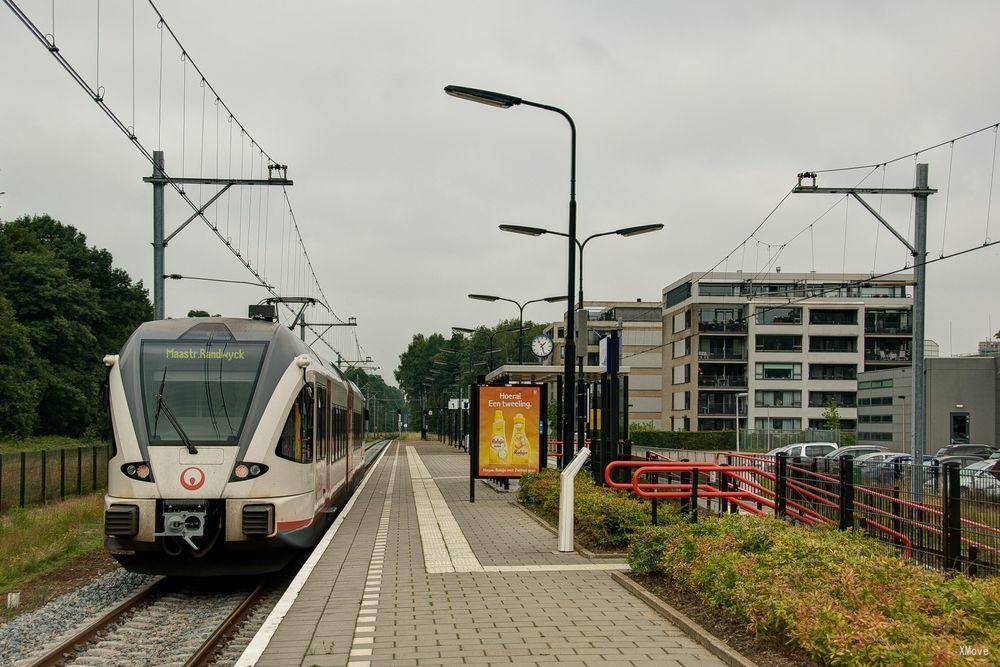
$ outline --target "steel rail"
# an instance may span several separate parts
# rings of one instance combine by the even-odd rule
[[[184,662],[184,667],[202,667],[210,664],[216,651],[232,633],[235,628],[258,603],[264,595],[267,582],[261,581],[230,614],[223,620],[188,660]]]
[[[30,667],[49,667],[66,661],[65,654],[71,652],[74,647],[86,643],[91,640],[103,630],[116,621],[129,611],[149,600],[165,586],[166,578],[161,577],[144,586],[100,617],[62,641],[38,657],[29,662]]]

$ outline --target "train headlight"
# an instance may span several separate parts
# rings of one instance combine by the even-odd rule
[[[145,462],[136,462],[134,463],[128,463],[121,466],[121,472],[131,479],[140,481],[153,482],[153,475],[149,464]]]
[[[268,470],[268,466],[262,463],[242,462],[237,464],[234,468],[229,481],[233,482],[250,480],[265,474]]]

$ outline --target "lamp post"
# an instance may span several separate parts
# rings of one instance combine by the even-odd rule
[[[572,118],[568,113],[559,108],[530,101],[506,94],[464,87],[450,85],[445,88],[445,92],[451,96],[500,108],[509,108],[520,104],[556,113],[563,117],[569,125],[571,137],[570,162],[570,182],[568,224],[568,267],[567,274],[568,284],[566,297],[569,311],[574,312],[576,308],[573,299],[573,286],[575,274],[576,226],[575,176],[576,172],[576,128]],[[568,465],[572,453],[574,415],[573,398],[575,378],[574,356],[576,355],[575,334],[575,326],[572,318],[569,319],[564,347],[565,352],[564,369],[565,380],[564,395],[565,413],[562,433],[564,445],[563,466]]]
[[[517,306],[519,310],[518,364],[523,364],[523,351],[524,347],[523,334],[523,315],[525,307],[530,304],[539,302],[554,303],[567,300],[565,296],[553,296],[537,299],[530,300],[522,303],[512,299],[493,295],[477,294],[468,294],[469,299],[492,302],[503,301],[511,303]]]
[[[736,393],[736,442],[736,450],[738,454],[740,451],[740,427],[739,423],[740,413],[740,400],[741,396],[745,400],[749,397],[747,392]]]
[[[630,237],[661,230],[665,227],[662,223],[651,224],[629,227],[593,234],[587,237],[581,242],[576,239],[572,239],[579,251],[579,271],[577,300],[579,308],[583,309],[584,299],[583,288],[584,266],[584,251],[587,244],[594,239],[614,235],[625,237]],[[586,352],[586,341],[580,341],[584,346],[584,350],[579,356],[579,376],[577,382],[577,399],[580,403],[578,411],[580,437],[582,443],[584,438],[585,418],[584,409],[585,391],[584,368]],[[536,237],[547,234],[569,237],[566,233],[542,228],[518,225],[502,224],[498,227],[502,231]],[[571,309],[568,319],[572,322],[574,314]]]
[[[519,329],[508,329],[492,331],[488,328],[482,327],[488,339],[488,349],[484,352],[489,354],[489,366],[491,371],[494,368],[493,353],[501,351],[494,347],[494,339],[496,335],[503,333],[511,333]],[[456,333],[471,335],[475,334],[477,330],[465,327],[452,326],[451,330]]]

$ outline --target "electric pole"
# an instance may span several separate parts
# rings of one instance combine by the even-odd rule
[[[912,359],[912,381],[913,407],[911,411],[911,438],[910,447],[912,471],[911,480],[911,498],[916,502],[921,502],[923,491],[923,457],[926,449],[924,353],[925,325],[926,262],[927,202],[928,196],[938,191],[928,187],[928,164],[916,164],[914,188],[871,188],[867,187],[829,188],[816,186],[817,173],[807,172],[798,175],[798,184],[792,191],[796,193],[846,194],[853,197],[909,250],[914,260]],[[897,195],[909,195],[915,198],[914,216],[915,232],[913,245],[881,216],[860,194]],[[803,185],[803,180],[812,180],[811,184]]]

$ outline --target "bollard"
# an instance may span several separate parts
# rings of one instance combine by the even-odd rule
[[[586,447],[582,447],[569,465],[564,468],[560,475],[560,493],[558,551],[564,553],[570,553],[574,551],[574,483],[575,477],[590,456],[590,450]]]

